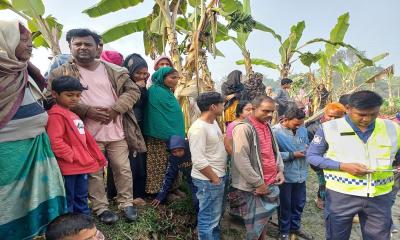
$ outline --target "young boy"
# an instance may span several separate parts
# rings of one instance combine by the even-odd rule
[[[153,206],[157,206],[166,199],[167,195],[173,184],[177,176],[179,171],[181,171],[186,179],[191,191],[193,204],[197,213],[198,209],[198,200],[196,196],[197,188],[193,185],[191,175],[192,164],[190,151],[189,148],[188,143],[184,138],[180,136],[174,135],[169,138],[168,145],[168,149],[170,153],[168,165],[167,170],[161,190],[153,201],[152,204]]]
[[[106,165],[106,160],[94,139],[85,128],[83,122],[77,115],[69,110],[76,106],[80,99],[81,91],[86,90],[77,79],[67,76],[56,78],[52,83],[52,95],[56,100],[56,104],[48,112],[49,117],[46,129],[49,136],[52,149],[55,155],[62,174],[64,179],[67,201],[68,211],[76,213],[90,214],[87,201],[88,193],[88,174],[95,172]]]
[[[85,240],[89,239],[98,240],[104,240],[105,238],[103,234],[96,228],[95,223],[92,217],[83,214],[73,213],[67,213],[69,214],[62,215],[56,218],[48,225],[47,230],[45,236],[47,240]]]

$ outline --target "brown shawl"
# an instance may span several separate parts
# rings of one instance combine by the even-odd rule
[[[15,50],[20,41],[19,22],[15,21],[14,22],[0,21],[0,129],[4,127],[12,118],[16,113],[22,102],[26,85],[28,80],[27,62],[20,62],[15,55]]]

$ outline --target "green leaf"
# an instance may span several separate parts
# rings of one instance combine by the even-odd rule
[[[220,50],[216,48],[216,50],[215,48],[216,52],[215,55],[221,57],[225,57],[225,56]]]
[[[282,37],[278,34],[272,29],[259,22],[256,22],[255,29],[266,32],[271,33],[275,39],[276,38],[279,42],[282,42]]]
[[[382,60],[382,59],[386,58],[389,54],[390,53],[384,53],[380,54],[372,58],[371,60],[375,63]]]
[[[335,70],[342,74],[347,74],[351,72],[351,68],[340,59],[338,62],[338,64],[332,67],[335,69]]]
[[[44,15],[45,11],[45,7],[42,1],[43,0],[12,0],[12,5],[16,10],[21,11],[27,15],[33,18],[38,18],[36,17],[40,16]]]
[[[189,5],[191,5],[193,7],[199,7],[201,4],[201,0],[189,0]]]
[[[7,9],[8,9],[12,7],[11,3],[7,0],[0,0],[0,10]]]
[[[144,1],[145,0],[101,0],[100,2],[84,10],[82,13],[86,13],[89,16],[93,18],[105,15],[112,12],[115,12],[122,9],[127,9],[127,8],[135,6]]]
[[[237,32],[237,39],[240,44],[244,46],[246,43],[250,34],[251,33],[245,33],[241,31]]]
[[[150,28],[150,32],[161,35],[165,34],[164,33],[165,25],[163,19],[164,18],[160,15],[158,15],[151,23]]]
[[[309,67],[314,63],[318,62],[321,57],[321,54],[317,53],[314,54],[310,52],[307,52],[300,55],[300,60],[302,63],[304,65],[308,67]]]
[[[186,31],[186,32],[190,31],[190,25],[188,21],[186,21],[188,20],[182,17],[178,17],[176,21],[176,25],[178,29],[182,29]]]
[[[251,15],[251,11],[250,0],[243,0],[243,13],[249,15]]]
[[[242,11],[243,9],[243,7],[240,1],[236,0],[220,0],[219,2],[221,7],[223,10],[223,11],[227,13],[231,13],[237,11]]]
[[[283,43],[279,49],[279,50],[281,57],[281,62],[282,64],[287,63],[289,63],[291,58],[293,55],[302,36],[305,27],[305,23],[306,22],[302,21],[291,27],[291,32],[289,36]]]
[[[33,46],[36,48],[37,48],[41,47],[50,48],[48,44],[45,39],[44,39],[42,35],[41,35],[37,37],[32,41]]]
[[[216,43],[222,41],[226,41],[231,39],[231,38],[228,33],[228,30],[222,23],[218,22],[217,25],[217,30],[216,39]]]
[[[108,30],[102,34],[103,39],[104,43],[108,43],[116,40],[136,32],[141,32],[147,29],[147,17],[142,18],[131,21],[125,22],[114,27]]]
[[[177,14],[181,14],[182,15],[186,14],[187,8],[188,3],[187,2],[186,0],[181,0],[180,3],[179,7],[178,8]],[[170,8],[169,8],[171,12],[173,12],[177,3],[178,0],[173,0],[170,4]]]
[[[251,60],[251,64],[253,65],[257,65],[266,67],[272,69],[279,70],[279,65],[276,64],[270,61],[263,59],[256,58],[252,58]],[[235,62],[238,65],[242,65],[244,64],[244,60],[239,60]]]
[[[331,31],[330,34],[330,39],[328,39],[332,42],[343,42],[344,38],[349,26],[349,20],[350,16],[348,12],[344,14],[340,16],[339,15],[337,22],[335,26]],[[328,58],[332,57],[336,52],[338,48],[338,46],[336,45],[326,44],[326,54]]]

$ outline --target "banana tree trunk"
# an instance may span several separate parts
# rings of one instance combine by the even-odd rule
[[[167,41],[170,47],[170,54],[173,65],[176,70],[178,70],[179,74],[183,73],[182,72],[182,66],[181,59],[178,48],[178,44],[176,31],[171,28],[171,26],[167,26]]]
[[[392,82],[393,74],[389,74],[388,77],[387,81],[388,87],[388,95],[389,95],[388,99],[389,107],[392,108],[394,107],[394,103],[392,89]]]
[[[284,63],[281,67],[280,71],[280,75],[281,79],[286,78],[288,78],[289,74],[290,74],[291,64],[289,63]]]
[[[254,73],[253,70],[251,60],[250,53],[247,49],[243,49],[242,54],[244,58],[244,63],[246,72],[246,76],[248,80],[253,73]]]

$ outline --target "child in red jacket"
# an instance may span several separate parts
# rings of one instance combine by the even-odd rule
[[[89,216],[90,212],[87,201],[88,193],[88,174],[95,172],[106,165],[106,160],[99,148],[95,140],[85,128],[83,122],[77,115],[69,110],[77,105],[80,99],[81,92],[87,89],[81,85],[80,80],[67,76],[63,76],[52,81],[52,95],[56,100],[56,104],[48,112],[49,117],[46,129],[50,139],[51,147],[55,155],[62,174],[64,178],[68,209],[69,212],[88,214]]]

